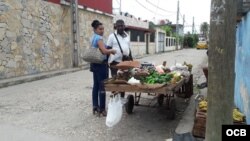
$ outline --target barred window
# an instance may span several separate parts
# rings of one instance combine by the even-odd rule
[[[145,42],[145,35],[143,31],[140,31],[131,29],[130,31],[130,35],[131,41],[136,42],[138,41],[138,37],[139,38],[139,42]]]

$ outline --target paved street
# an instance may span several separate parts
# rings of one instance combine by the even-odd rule
[[[124,111],[122,121],[112,128],[106,127],[104,117],[100,118],[92,115],[91,97],[92,79],[92,74],[87,70],[77,72],[23,84],[0,89],[0,133],[1,141],[15,141],[19,140],[32,141],[37,140],[50,141],[113,141],[163,141],[171,137],[184,111],[188,104],[188,102],[183,99],[178,99],[177,106],[177,118],[174,120],[168,120],[166,116],[168,111],[163,108],[158,108],[156,101],[152,96],[151,99],[142,98],[142,102],[144,106],[135,107],[133,115],[127,115]],[[140,59],[143,61],[150,61],[159,64],[166,60],[168,65],[172,65],[176,62],[182,63],[185,61],[193,64],[194,84],[198,81],[203,74],[201,68],[203,61],[206,56],[206,50],[186,49],[178,51],[150,56]],[[108,101],[109,92],[106,99]]]

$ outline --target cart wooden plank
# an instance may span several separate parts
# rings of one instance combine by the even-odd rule
[[[185,82],[185,78],[182,79],[178,82],[179,83],[167,85],[159,88],[150,89],[148,88],[141,88],[135,85],[125,84],[105,84],[105,90],[108,91],[115,91],[124,92],[122,91],[127,92],[133,92],[150,93],[157,93],[166,94],[166,93],[178,90]]]

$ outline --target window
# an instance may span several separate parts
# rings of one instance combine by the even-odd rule
[[[137,42],[138,40],[139,37],[139,42],[145,42],[145,35],[143,31],[140,31],[131,29],[130,32],[130,40],[134,42]]]
[[[155,42],[155,33],[154,32],[150,34],[150,42]]]

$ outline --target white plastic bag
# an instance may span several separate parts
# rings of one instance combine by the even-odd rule
[[[122,116],[122,102],[120,96],[121,95],[118,95],[114,96],[114,97],[110,99],[110,101],[108,105],[108,109],[106,121],[106,125],[109,127],[113,127],[115,125],[121,120]]]
[[[129,79],[128,82],[128,83],[132,85],[139,84],[140,84],[140,80],[135,79],[134,77],[133,77]]]

